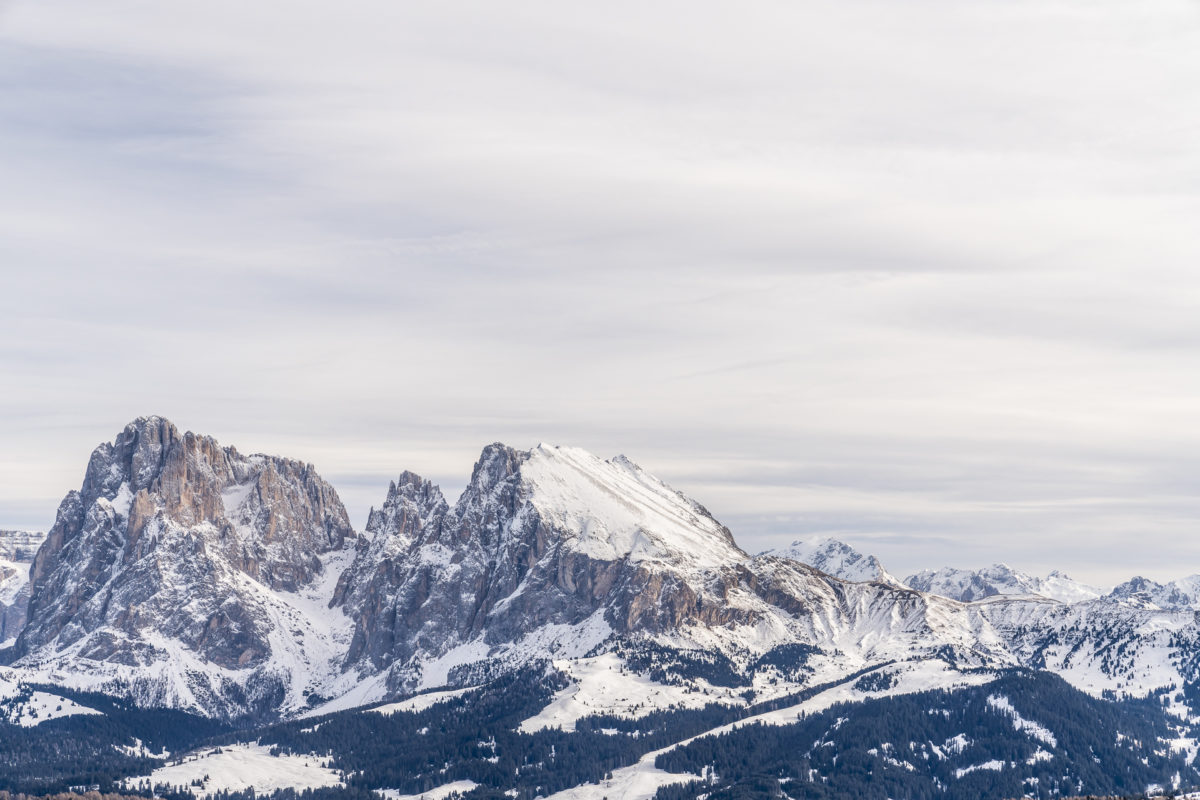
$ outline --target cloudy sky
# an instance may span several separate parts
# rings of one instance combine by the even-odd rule
[[[453,497],[485,442],[577,444],[607,457],[622,452],[707,505],[751,551],[824,532],[878,554],[900,574],[925,565],[1007,563],[1109,583],[1135,572],[1166,579],[1200,569],[1200,4],[1167,0],[801,0],[797,2],[304,2],[8,0],[0,15],[0,527],[46,528],[63,493],[79,485],[89,451],[139,414],[156,413],[246,451],[266,451],[311,460],[339,489],[358,524],[404,467],[434,477]]]

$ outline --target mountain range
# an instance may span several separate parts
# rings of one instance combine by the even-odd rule
[[[445,713],[490,687],[527,679],[531,706],[504,731],[524,737],[584,735],[603,719],[614,729],[663,714],[685,714],[672,748],[706,730],[740,742],[748,719],[792,726],[838,702],[863,704],[927,692],[953,693],[1018,679],[1064,703],[1154,702],[1156,739],[1125,750],[1159,752],[1175,783],[1194,781],[1200,690],[1200,576],[1162,585],[1137,577],[1107,593],[1054,572],[1042,579],[1008,567],[927,570],[899,580],[874,557],[824,537],[751,556],[709,511],[622,456],[604,460],[578,449],[543,445],[524,451],[496,443],[484,448],[460,497],[451,505],[437,486],[413,472],[401,472],[361,533],[354,530],[336,492],[311,465],[275,456],[246,455],[156,417],[142,417],[92,452],[81,488],[67,494],[47,535],[0,532],[0,712],[10,723],[57,722],[98,712],[89,697],[107,697],[129,709],[171,709],[230,726],[302,724],[307,719],[364,719],[359,708],[391,702],[401,714]],[[979,713],[1007,718],[1011,737],[1040,745],[1044,760],[1068,761],[1026,716],[984,692]],[[668,797],[674,784],[635,746],[624,778]],[[876,749],[873,758],[904,762],[896,776],[924,768]],[[953,796],[939,771],[921,784]],[[1082,784],[1091,768],[1070,766],[1070,785]],[[1134,735],[1115,731],[1114,749]],[[1114,775],[1088,778],[1099,788]]]

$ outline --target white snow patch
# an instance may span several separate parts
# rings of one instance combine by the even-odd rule
[[[202,782],[192,790],[200,796],[209,796],[220,791],[239,791],[252,788],[257,792],[271,792],[281,789],[317,788],[343,785],[337,773],[328,767],[329,759],[313,755],[285,755],[272,756],[268,747],[257,744],[238,744],[209,749],[185,757],[183,762],[162,767],[145,776],[126,779],[127,785],[135,786],[148,778],[151,784],[181,785],[191,787],[194,781]]]
[[[114,510],[119,516],[127,518],[133,499],[133,494],[128,482],[123,482],[120,486],[117,493],[110,501]]]
[[[960,779],[965,775],[978,770],[984,770],[1001,771],[1005,766],[1005,762],[998,760],[993,760],[982,763],[955,770],[955,777]]]
[[[1051,747],[1057,747],[1057,739],[1050,730],[1040,724],[1022,717],[1012,705],[1008,698],[1003,696],[989,695],[986,703],[992,708],[1011,718],[1014,728],[1019,732],[1023,732],[1031,737],[1044,743]]]
[[[418,689],[427,689],[445,686],[448,682],[450,670],[455,667],[484,659],[489,655],[491,648],[485,642],[477,641],[457,646],[441,656],[421,663],[421,679]]]
[[[1039,747],[1033,755],[1025,761],[1027,765],[1033,765],[1039,762],[1052,760],[1054,756],[1048,752]]]
[[[585,784],[561,791],[550,796],[545,800],[601,800],[605,798],[625,800],[652,800],[660,787],[699,779],[701,775],[670,773],[653,766],[658,755],[673,748],[666,748],[644,755],[636,764],[611,771],[612,777],[595,784]]]
[[[397,790],[391,789],[377,790],[388,800],[443,800],[456,793],[463,794],[475,788],[478,784],[470,780],[459,780],[416,794],[402,794]]]
[[[547,728],[559,727],[566,731],[573,731],[578,720],[589,715],[604,713],[630,718],[636,718],[673,705],[697,709],[714,702],[743,706],[745,702],[736,690],[725,687],[714,687],[700,680],[686,686],[676,686],[657,683],[628,669],[622,659],[615,654],[609,653],[590,658],[555,661],[553,666],[569,675],[571,685],[557,693],[552,701],[535,716],[521,723],[520,732],[531,733]]]
[[[230,486],[223,490],[221,494],[226,519],[232,520],[250,493],[257,485],[256,481],[252,480],[246,483]]]

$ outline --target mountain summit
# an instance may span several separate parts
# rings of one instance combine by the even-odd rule
[[[770,550],[764,553],[796,560],[848,581],[875,581],[905,588],[904,583],[889,573],[874,555],[865,555],[846,544],[832,537],[818,536],[805,540],[797,540],[787,547]]]
[[[718,598],[708,597],[698,579],[700,571],[740,563],[746,559],[729,532],[704,509],[622,456],[606,461],[578,449],[542,445],[525,452],[498,443],[484,448],[461,499],[450,509],[437,487],[409,472],[392,484],[382,509],[370,516],[371,543],[363,547],[340,583],[335,600],[357,623],[347,662],[375,671],[395,665],[392,685],[400,687],[418,679],[422,671],[413,657],[443,654],[471,643],[479,656],[553,625],[585,651],[615,631],[656,630],[677,627],[686,620],[713,620],[727,615]],[[586,631],[566,629],[590,621]]]
[[[145,702],[247,711],[259,704],[279,704],[292,691],[298,664],[320,653],[321,626],[301,619],[280,599],[316,584],[326,571],[323,555],[340,551],[355,534],[336,492],[306,463],[262,455],[244,456],[209,437],[180,432],[168,420],[152,416],[137,419],[92,453],[81,489],[68,493],[32,566],[28,621],[14,647],[21,664],[59,665],[83,682],[114,688],[129,684]]]

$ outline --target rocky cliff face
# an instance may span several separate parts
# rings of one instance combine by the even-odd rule
[[[967,659],[997,656],[997,641],[980,618],[956,603],[891,586],[848,583],[790,559],[768,555],[752,559],[735,545],[730,533],[703,508],[621,456],[605,462],[580,450],[542,446],[523,452],[497,444],[484,449],[461,500],[451,509],[435,486],[407,472],[391,486],[384,507],[371,515],[372,542],[360,545],[355,561],[340,582],[335,601],[356,623],[346,665],[365,674],[387,672],[390,690],[401,691],[445,679],[445,664],[471,660],[577,656],[604,642],[650,639],[671,646],[716,648],[736,659],[780,645],[802,643],[855,658],[908,656],[950,647]]]
[[[280,664],[269,676],[253,672],[270,666],[285,648],[275,634],[286,625],[301,639],[306,621],[290,621],[279,599],[316,584],[326,570],[322,556],[339,551],[355,535],[335,491],[309,465],[273,456],[244,456],[209,437],[180,432],[164,418],[146,417],[129,424],[112,443],[101,444],[92,454],[81,490],[68,494],[32,566],[28,621],[16,644],[15,653],[25,664],[39,664],[69,654],[74,667],[96,662],[120,666],[203,672],[208,665],[240,676],[187,674],[153,690],[185,695],[238,694],[252,706],[254,699],[246,696],[246,681],[262,684],[250,691],[277,701],[289,678]]]
[[[727,530],[702,509],[625,459],[602,460],[578,450],[543,446],[523,452],[495,443],[484,450],[458,503],[451,510],[435,487],[408,472],[392,486],[383,509],[371,515],[372,543],[361,548],[335,599],[357,623],[347,662],[378,671],[397,664],[397,686],[419,674],[409,668],[415,655],[439,655],[471,641],[487,648],[517,641],[549,626],[577,626],[592,618],[616,633],[666,630],[694,621],[720,622],[737,616],[738,611],[723,607],[696,578],[698,568],[735,564],[745,559]]]
[[[14,639],[25,624],[29,595],[29,573],[35,555],[45,538],[45,533],[22,531],[0,531],[0,644]]]

